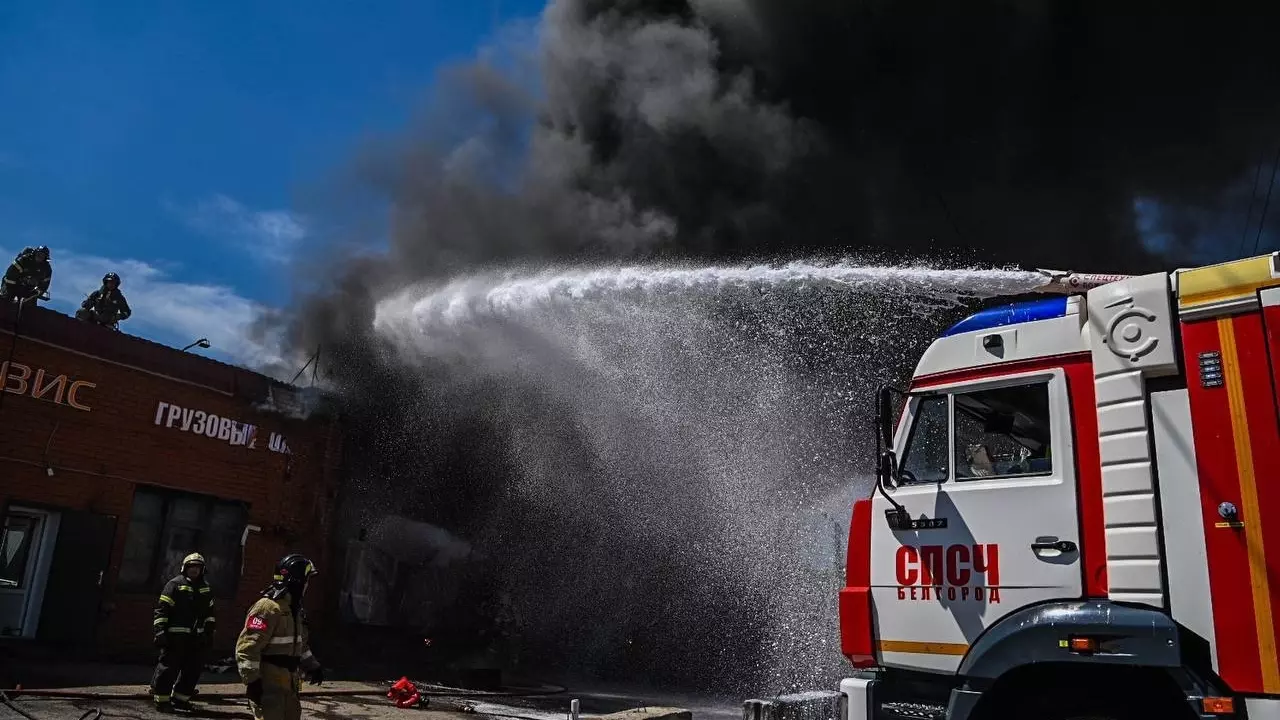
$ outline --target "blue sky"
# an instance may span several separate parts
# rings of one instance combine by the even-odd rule
[[[212,355],[246,364],[270,358],[270,350],[246,343],[243,331],[262,305],[282,305],[288,298],[287,262],[325,232],[320,220],[300,213],[299,195],[332,178],[368,137],[402,131],[428,99],[441,66],[473,58],[505,28],[536,19],[546,0],[386,0],[360,5],[322,0],[307,2],[180,2],[7,0],[0,7],[0,257],[6,261],[24,245],[50,245],[54,261],[53,308],[70,311],[108,270],[120,273],[135,313],[126,331],[180,347],[203,335],[213,341]],[[1138,201],[1139,224],[1152,225],[1159,208]]]
[[[45,244],[53,249],[55,309],[73,308],[110,268],[120,273],[135,313],[126,330],[179,346],[203,335],[214,341],[213,354],[241,362],[256,359],[237,339],[258,304],[279,304],[287,299],[287,287],[279,281],[281,264],[319,232],[310,219],[297,213],[299,192],[332,176],[368,136],[400,131],[425,102],[441,65],[469,59],[507,23],[537,18],[545,0],[385,0],[364,4],[325,2],[99,3],[50,0],[10,0],[0,4],[0,251],[6,261],[24,245]]]

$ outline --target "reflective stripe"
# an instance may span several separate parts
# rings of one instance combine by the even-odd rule
[[[158,703],[166,703],[170,701],[170,695],[154,695],[154,701]]]
[[[238,668],[243,671],[246,670],[255,670],[260,668],[260,661],[254,660],[246,660],[238,663]]]
[[[194,592],[193,586],[187,585],[182,585],[177,588],[177,590],[187,592]]]
[[[172,627],[167,630],[171,633],[186,634],[191,632],[191,628],[181,627]]]
[[[184,702],[189,700],[190,696],[175,692],[173,695],[173,699],[177,701],[182,701]]]
[[[310,659],[314,657],[312,652],[308,649],[301,657],[302,660],[305,660]]]
[[[167,625],[169,621],[168,618],[161,617],[163,618],[158,618],[154,620],[153,625],[158,626]]]
[[[170,597],[166,595],[162,595],[159,597],[159,601],[171,605],[175,605],[175,601]]]
[[[208,586],[204,586],[199,589],[199,592],[203,594],[211,592],[211,587]]]
[[[287,644],[292,645],[298,640],[297,636],[280,636],[272,638],[269,642],[270,645],[278,645]]]

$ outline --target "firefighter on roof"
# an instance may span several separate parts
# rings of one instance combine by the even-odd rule
[[[302,674],[312,684],[319,685],[324,681],[322,668],[309,649],[308,629],[301,604],[309,579],[317,573],[312,563],[301,554],[290,554],[277,563],[273,583],[249,610],[236,646],[236,663],[256,720],[298,720],[301,716],[300,693]]]
[[[124,296],[120,290],[120,278],[115,272],[104,275],[101,288],[90,293],[76,312],[76,318],[110,328],[115,328],[118,322],[128,319],[131,315],[131,310]]]
[[[205,559],[197,552],[184,557],[181,573],[167,582],[159,598],[154,614],[154,632],[155,644],[162,652],[152,680],[152,693],[158,709],[190,709],[190,699],[194,695],[203,664],[203,656],[212,639],[215,624],[213,592],[205,579]]]
[[[16,302],[35,302],[41,299],[48,300],[47,293],[51,281],[52,271],[49,259],[50,255],[48,247],[43,246],[23,249],[7,269],[0,284],[0,299]]]

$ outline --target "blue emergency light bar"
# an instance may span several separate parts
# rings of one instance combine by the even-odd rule
[[[1062,296],[1007,305],[980,311],[957,323],[943,333],[942,337],[1042,320],[1065,317],[1068,303],[1068,297]]]

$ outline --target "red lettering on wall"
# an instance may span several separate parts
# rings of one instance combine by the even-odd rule
[[[44,369],[38,369],[35,376],[31,396],[36,399],[44,399],[51,391],[56,389],[51,401],[55,403],[61,403],[64,397],[65,389],[68,379],[66,375],[59,375],[50,380],[45,384],[46,373]]]
[[[2,362],[0,366],[0,389],[10,394],[29,396],[34,399],[74,408],[86,412],[91,411],[91,407],[78,397],[78,391],[95,388],[96,384],[81,380],[72,380],[66,375],[56,375],[46,382],[49,373],[42,368],[35,368],[16,362]]]

